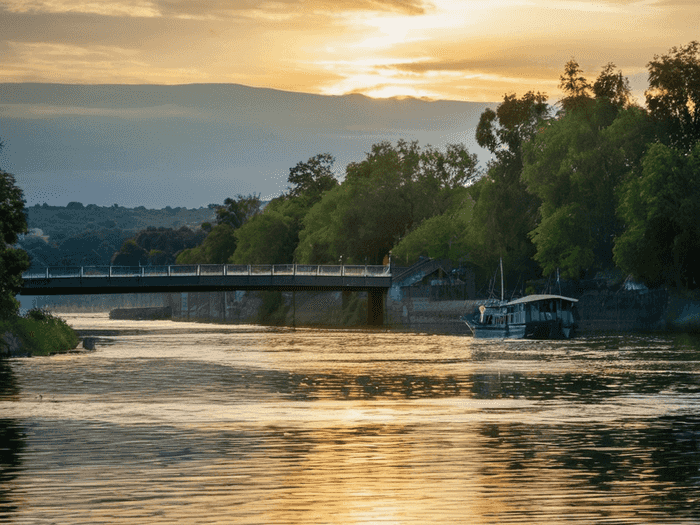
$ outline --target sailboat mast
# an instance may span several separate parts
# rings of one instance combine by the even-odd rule
[[[504,290],[503,273],[502,256],[500,259],[501,284],[501,301],[505,300],[504,299]]]

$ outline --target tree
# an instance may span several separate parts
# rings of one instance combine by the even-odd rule
[[[495,112],[488,107],[482,114],[476,130],[477,143],[495,155],[498,161],[520,163],[521,144],[535,133],[542,120],[546,120],[549,115],[549,111],[546,94],[529,91],[519,100],[515,94],[505,94],[502,102],[497,108]]]
[[[402,239],[392,250],[393,259],[396,264],[408,266],[414,263],[422,256],[438,259],[449,259],[457,264],[465,259],[470,250],[468,233],[472,214],[473,201],[465,191],[464,200],[454,208],[443,214],[428,218]]]
[[[650,147],[643,159],[641,176],[629,178],[620,191],[619,214],[625,225],[625,229],[616,240],[614,249],[615,261],[623,269],[651,286],[667,285],[680,289],[697,289],[700,285],[700,269],[697,264],[697,255],[700,251],[700,226],[697,219],[700,214],[700,181],[697,175],[700,171],[700,143],[695,145],[689,155],[681,150],[657,143]]]
[[[591,102],[592,98],[590,94],[591,86],[582,74],[583,72],[576,60],[572,58],[565,65],[564,74],[560,76],[560,82],[559,87],[564,92],[565,96],[559,102],[562,108],[566,112],[573,111],[584,108]]]
[[[235,229],[240,227],[248,220],[256,214],[260,213],[261,203],[259,195],[252,195],[244,196],[239,194],[235,199],[230,198],[226,198],[223,206],[217,208],[217,224],[227,224]]]
[[[0,318],[6,318],[16,315],[19,305],[15,297],[22,285],[22,273],[30,267],[28,254],[23,250],[12,246],[18,242],[18,236],[27,232],[27,225],[24,207],[23,193],[16,185],[14,176],[0,169]]]
[[[668,54],[654,57],[648,64],[649,74],[649,89],[645,92],[647,107],[659,126],[661,141],[675,148],[690,150],[700,139],[700,42],[693,41],[687,45],[679,48],[673,47]]]
[[[201,245],[181,251],[176,259],[176,264],[225,264],[231,256],[236,251],[236,240],[234,227],[227,223],[222,223],[213,227]]]
[[[298,237],[294,219],[274,211],[266,212],[254,217],[235,232],[237,246],[234,253],[228,261],[235,264],[287,264],[293,262],[294,251],[297,245]]]
[[[300,162],[295,166],[289,170],[288,182],[295,186],[289,189],[289,195],[292,197],[300,197],[304,196],[310,206],[314,204],[321,198],[322,194],[336,186],[338,183],[331,170],[333,164],[335,160],[328,152],[314,156],[305,162]]]
[[[482,147],[486,147],[496,156],[489,164],[485,176],[471,188],[472,195],[476,201],[470,230],[473,260],[478,266],[491,270],[501,257],[508,272],[527,275],[536,268],[531,261],[534,250],[528,234],[535,226],[539,201],[535,195],[528,193],[521,177],[523,166],[523,145],[528,143],[544,126],[550,117],[546,94],[530,92],[519,98],[514,94],[505,94],[502,102],[495,111],[488,109],[482,114],[476,132],[476,140]]]
[[[561,269],[563,276],[578,278],[587,272],[613,267],[612,252],[613,241],[621,226],[616,215],[616,191],[622,180],[639,164],[650,135],[647,115],[642,109],[633,107],[621,111],[611,125],[607,125],[610,105],[604,101],[593,101],[587,110],[570,112],[547,126],[525,147],[525,164],[523,175],[528,190],[540,199],[539,222],[530,234],[536,248],[535,259],[540,265],[545,275]]]
[[[631,90],[628,79],[622,75],[621,70],[615,71],[615,65],[610,61],[602,70],[592,87],[596,99],[601,100],[606,100],[613,106],[620,109],[630,106],[632,102]]]
[[[344,262],[379,264],[397,242],[426,219],[445,212],[451,205],[457,192],[467,180],[476,176],[477,170],[476,156],[471,154],[461,145],[449,145],[444,152],[428,146],[422,151],[416,142],[399,141],[395,146],[388,142],[374,144],[364,160],[349,164],[346,169],[346,177],[342,184],[325,193],[322,199],[312,207],[304,219],[296,255],[297,261],[305,263],[335,263],[342,257]]]

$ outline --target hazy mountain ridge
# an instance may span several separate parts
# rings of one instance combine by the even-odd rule
[[[138,233],[148,229],[155,230],[187,228],[201,234],[194,246],[203,240],[204,234],[199,228],[203,222],[215,222],[216,213],[214,208],[187,209],[182,207],[161,209],[129,208],[118,206],[103,207],[92,204],[85,206],[77,202],[65,207],[39,205],[28,207],[26,211],[30,233],[22,238],[19,244],[30,254],[34,270],[48,266],[77,266],[108,265],[115,253],[119,251],[125,240],[136,237]]]
[[[281,91],[230,84],[194,84],[170,86],[140,85],[78,85],[29,83],[13,84],[0,84],[0,136],[6,144],[0,166],[15,174],[29,204],[40,203],[65,204],[71,201],[92,202],[107,206],[115,201],[128,206],[163,207],[167,205],[196,207],[241,193],[261,193],[264,199],[284,191],[289,168],[319,153],[328,152],[336,157],[336,173],[342,177],[346,163],[362,160],[373,144],[383,140],[414,140],[439,147],[460,141],[485,160],[488,156],[474,143],[474,131],[482,110],[492,104],[412,99],[372,99],[361,95],[329,96]]]

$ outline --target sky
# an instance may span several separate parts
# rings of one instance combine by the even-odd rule
[[[357,93],[380,98],[405,96],[480,102],[501,100],[505,93],[546,92],[551,100],[559,97],[559,77],[567,60],[575,58],[591,80],[611,61],[628,77],[638,101],[642,104],[647,75],[646,65],[654,56],[700,38],[700,1],[691,0],[299,0],[0,0],[0,82],[155,84],[227,83],[325,95]]]

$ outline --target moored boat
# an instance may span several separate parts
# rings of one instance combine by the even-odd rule
[[[540,294],[531,295],[510,301],[498,301],[490,300],[479,306],[471,315],[467,315],[462,318],[471,329],[475,337],[488,338],[568,339],[573,335],[576,325],[574,310],[578,300],[560,295]]]

